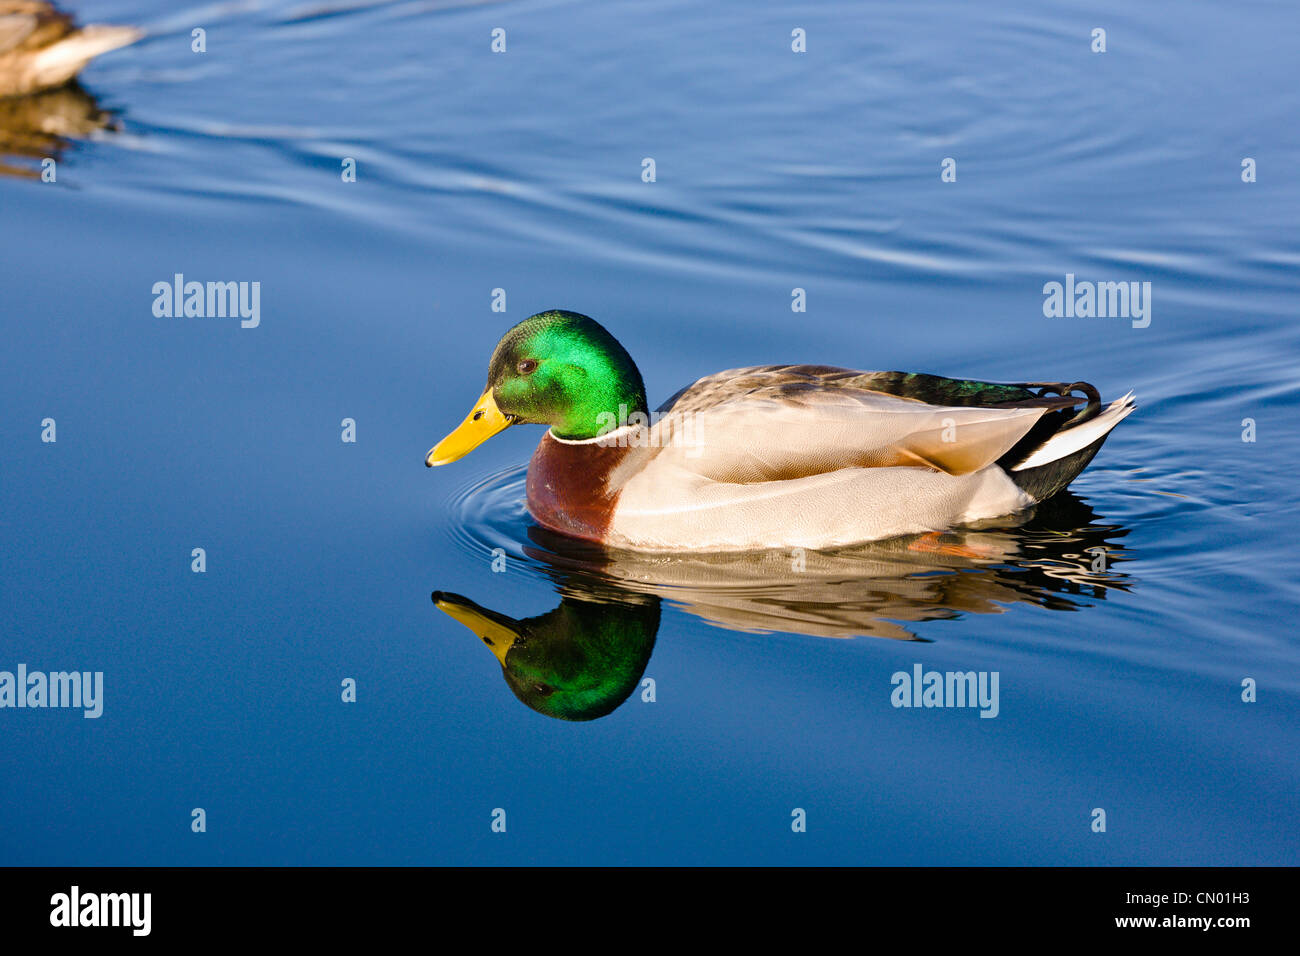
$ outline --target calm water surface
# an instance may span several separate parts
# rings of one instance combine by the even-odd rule
[[[956,4],[248,2],[186,7],[86,0],[81,19],[145,25],[149,38],[88,68],[78,89],[0,104],[3,495],[5,627],[0,668],[103,670],[104,716],[29,710],[0,712],[0,862],[23,864],[574,863],[1245,864],[1297,863],[1297,457],[1300,150],[1292,4]],[[489,352],[507,326],[546,307],[579,310],[605,323],[637,359],[655,404],[698,376],[738,365],[801,361],[1007,380],[1090,380],[1109,398],[1135,388],[1139,404],[1078,482],[1033,514],[931,540],[884,542],[830,554],[657,557],[578,548],[535,527],[522,507],[523,468],[541,429],[512,429],[456,465],[430,472],[421,461],[482,390]],[[186,278],[261,282],[261,321],[154,317],[152,284]],[[1152,283],[1151,325],[1110,318],[1044,318],[1042,287],[1065,278]],[[893,708],[891,674],[924,669],[999,673],[999,710]],[[505,673],[485,646],[430,600],[433,593],[526,629],[529,650]],[[588,696],[536,693],[548,679],[586,686]],[[44,156],[57,158],[57,183],[30,178]],[[1107,53],[1089,51],[1092,28],[1107,29]],[[207,810],[208,832],[190,832],[192,808]],[[807,30],[807,54],[790,52],[793,28]],[[791,313],[791,289],[806,289],[807,313]],[[57,420],[57,443],[40,442],[42,419]],[[490,832],[493,808],[507,811],[507,834]],[[191,52],[192,28],[207,30],[207,53]],[[957,159],[957,182],[940,182],[943,158]],[[341,181],[341,158],[357,160],[357,182]],[[1256,159],[1258,182],[1241,181],[1242,158]],[[793,808],[807,811],[807,833],[791,833]],[[339,441],[343,418],[356,421],[356,444]],[[495,27],[506,29],[507,53],[489,49]]]

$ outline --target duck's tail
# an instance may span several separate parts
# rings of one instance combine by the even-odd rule
[[[58,86],[70,80],[93,58],[106,52],[134,43],[144,35],[144,31],[128,26],[104,25],[89,25],[74,32],[39,52],[33,61],[34,85],[41,88]]]
[[[1018,486],[1037,501],[1043,501],[1069,485],[1094,457],[1113,428],[1136,408],[1131,391],[1095,414],[1066,421],[1030,448],[1015,448],[999,462]]]

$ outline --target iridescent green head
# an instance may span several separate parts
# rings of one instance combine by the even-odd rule
[[[588,721],[607,715],[625,701],[638,686],[654,646],[660,618],[659,598],[629,596],[625,602],[611,602],[566,596],[555,610],[533,618],[515,619],[479,605],[460,595],[439,591],[432,594],[434,605],[474,633],[496,655],[507,683],[518,699],[532,709],[549,717],[571,721]]]
[[[566,311],[551,311],[534,315],[509,330],[499,342],[490,360],[487,388],[463,423],[430,451],[425,464],[442,465],[458,459],[491,436],[515,423],[548,424],[556,436],[568,439],[592,439],[616,424],[623,424],[632,413],[646,411],[645,388],[639,371],[626,350],[609,332],[588,316]]]

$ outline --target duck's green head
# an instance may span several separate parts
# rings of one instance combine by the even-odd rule
[[[622,704],[638,686],[652,651],[659,624],[660,611],[657,597],[611,602],[566,596],[558,607],[545,615],[519,620],[485,608],[455,593],[436,591],[432,596],[436,606],[480,638],[501,664],[503,676],[517,698],[533,710],[553,718],[583,722],[605,716]]]
[[[625,422],[629,414],[647,411],[642,376],[630,356],[612,335],[590,317],[569,311],[549,311],[531,316],[508,331],[499,342],[491,358],[486,389],[464,421],[428,453],[425,464],[432,466],[453,462],[510,425],[528,423],[549,425],[556,436],[568,439],[591,439]]]

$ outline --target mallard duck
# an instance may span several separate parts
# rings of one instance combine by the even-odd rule
[[[1067,486],[1094,457],[1110,431],[1134,409],[1131,392],[1103,409],[1097,389],[1086,383],[990,383],[918,373],[867,372],[817,365],[772,365],[727,370],[701,379],[672,396],[651,415],[640,371],[622,345],[590,316],[550,310],[527,318],[504,334],[490,360],[487,387],[463,422],[427,453],[426,466],[448,465],[509,426],[526,423],[549,425],[529,463],[526,487],[527,507],[538,524],[566,535],[633,550],[751,550],[798,547],[821,549],[949,528],[1020,512]]]
[[[136,28],[124,26],[91,25],[77,29],[72,17],[43,0],[0,0],[0,96],[17,96],[59,86],[71,80],[93,57],[136,41],[144,34]]]

